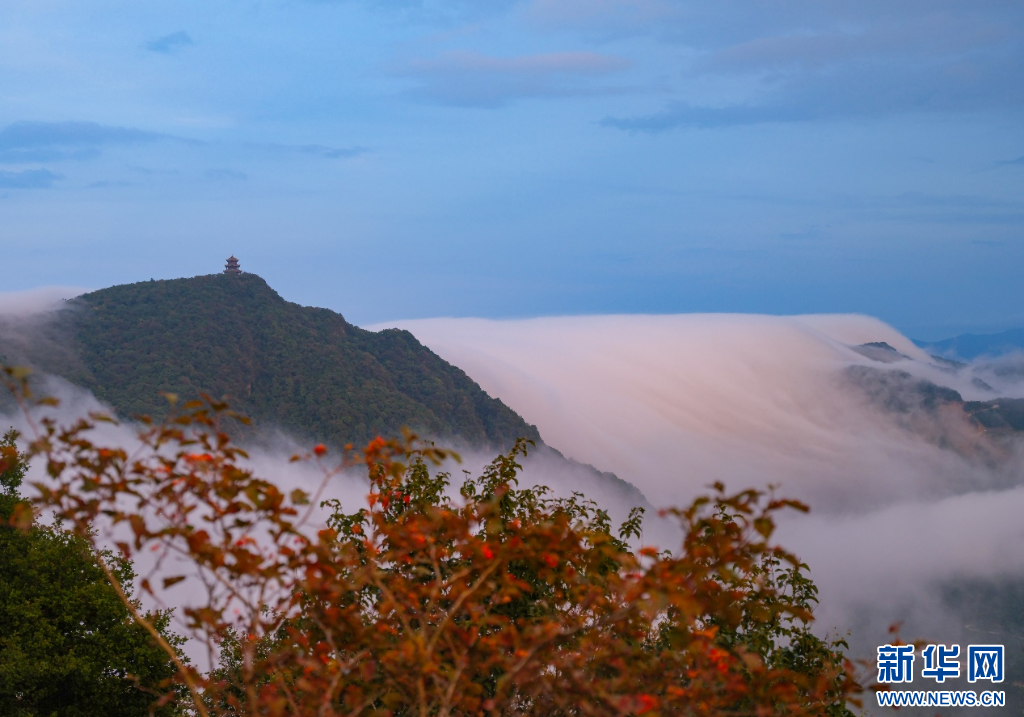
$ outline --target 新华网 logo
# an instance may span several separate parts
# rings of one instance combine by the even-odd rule
[[[915,648],[911,645],[882,645],[877,648],[878,683],[889,684],[912,683],[914,676]],[[967,649],[967,681],[973,683],[983,680],[999,683],[1004,680],[1004,645],[969,645]],[[921,677],[933,679],[940,684],[948,679],[961,677],[960,645],[929,644],[922,649],[923,667],[920,672]]]

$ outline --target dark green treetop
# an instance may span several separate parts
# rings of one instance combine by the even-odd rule
[[[132,622],[128,611],[109,584],[87,541],[60,530],[35,523],[23,531],[8,524],[16,504],[22,501],[18,491],[28,466],[16,445],[18,435],[12,428],[0,440],[0,649],[0,714],[16,717],[41,715],[63,717],[94,716],[131,717],[147,715],[159,696],[171,689],[165,682],[174,675],[174,667],[144,629]],[[134,573],[131,563],[107,553],[99,558],[106,561],[123,584],[130,587]],[[173,644],[180,645],[182,640],[169,632],[169,613],[152,614],[160,630]],[[157,715],[174,715],[172,704],[156,710]]]

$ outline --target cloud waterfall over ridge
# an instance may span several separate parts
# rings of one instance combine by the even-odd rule
[[[735,315],[682,315],[678,316],[606,316],[500,321],[445,319],[398,322],[445,359],[464,369],[490,394],[502,399],[539,428],[546,441],[574,458],[614,472],[641,488],[655,504],[677,503],[718,479],[735,486],[781,484],[826,510],[845,510],[851,503],[878,503],[915,495],[956,480],[958,473],[946,456],[928,455],[919,442],[892,434],[874,413],[836,380],[847,365],[878,365],[852,350],[849,345],[883,340],[905,355],[926,361],[928,357],[892,328],[868,317],[778,317]],[[896,480],[888,475],[897,466],[915,469]]]
[[[509,320],[439,319],[401,321],[378,325],[405,329],[538,427],[545,440],[572,458],[612,471],[640,488],[656,507],[683,504],[718,479],[733,489],[779,485],[779,494],[809,502],[813,514],[784,520],[779,538],[809,563],[822,591],[822,620],[845,625],[867,605],[873,613],[872,628],[911,616],[908,629],[940,629],[945,640],[959,639],[926,587],[959,580],[1024,578],[1019,517],[1024,508],[1021,454],[1015,439],[997,440],[971,423],[960,402],[937,406],[922,385],[970,400],[992,400],[991,388],[933,360],[892,327],[866,316],[616,315]],[[895,363],[880,362],[853,348],[873,341],[886,343]],[[1001,395],[1020,395],[1021,385],[1006,385]]]

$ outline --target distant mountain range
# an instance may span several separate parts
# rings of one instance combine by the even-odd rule
[[[946,358],[969,360],[984,356],[997,356],[1009,353],[1024,351],[1024,329],[1012,329],[1003,332],[992,334],[963,334],[955,337],[933,342],[914,340],[915,344],[930,353]]]

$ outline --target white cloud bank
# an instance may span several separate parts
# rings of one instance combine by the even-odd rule
[[[735,486],[780,483],[827,510],[842,509],[849,501],[879,503],[917,494],[936,482],[934,471],[942,473],[941,485],[955,479],[957,472],[946,456],[934,451],[935,466],[921,453],[927,446],[893,433],[874,413],[840,389],[836,377],[849,364],[879,365],[852,351],[848,345],[883,340],[910,357],[928,358],[893,328],[867,317],[778,317],[735,315],[684,315],[676,316],[608,316],[497,321],[472,319],[397,321],[445,359],[467,371],[490,394],[500,398],[539,428],[545,440],[571,457],[614,472],[640,487],[656,505],[683,502],[717,479]],[[902,471],[899,481],[892,478],[894,460]]]
[[[70,299],[85,293],[90,290],[79,287],[57,286],[46,286],[22,291],[0,292],[0,317],[16,317],[33,315],[56,309],[61,305],[62,300]]]
[[[573,458],[613,472],[638,486],[656,506],[681,505],[719,479],[734,489],[775,484],[782,495],[808,501],[813,514],[784,520],[779,538],[809,562],[822,590],[824,624],[847,625],[868,609],[873,632],[895,620],[908,619],[908,629],[939,630],[947,640],[958,639],[956,621],[937,607],[929,589],[955,579],[1024,578],[1024,555],[1016,548],[1024,535],[1019,519],[1024,507],[1021,454],[1003,445],[999,449],[959,414],[928,417],[964,443],[959,448],[937,440],[928,426],[906,423],[908,416],[885,413],[845,379],[845,368],[858,365],[900,370],[958,389],[966,399],[992,398],[968,379],[926,364],[928,357],[891,326],[865,316],[635,315],[542,318],[525,320],[433,319],[378,324],[407,329],[442,357],[456,365],[538,427],[544,440]],[[884,342],[916,361],[881,364],[863,357],[849,347],[868,342]]]

